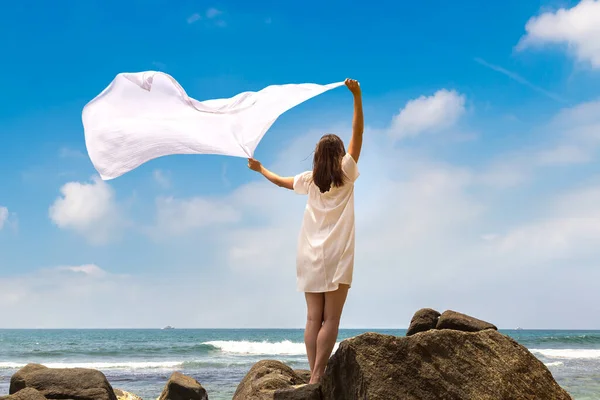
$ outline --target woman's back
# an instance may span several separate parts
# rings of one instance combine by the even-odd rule
[[[298,244],[297,270],[299,279],[298,285],[303,291],[314,292],[333,290],[341,283],[351,284],[354,255],[354,183],[359,175],[358,166],[350,154],[346,154],[342,159],[341,164],[345,182],[340,186],[334,186],[323,194],[313,181],[313,171],[308,171],[298,175],[294,179],[294,191],[299,194],[304,194],[308,197]]]

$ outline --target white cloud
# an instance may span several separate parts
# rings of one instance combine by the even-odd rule
[[[202,18],[198,13],[194,13],[187,18],[187,22],[188,24],[192,24],[196,22]]]
[[[85,158],[85,154],[79,150],[70,148],[68,147],[62,147],[59,152],[60,159],[61,158],[69,158],[78,159]]]
[[[206,17],[210,19],[214,18],[217,16],[222,14],[222,11],[219,10],[213,7],[206,10]]]
[[[232,207],[221,199],[210,199],[199,197],[184,199],[178,199],[171,197],[161,197],[156,200],[156,222],[155,226],[151,228],[151,234],[157,237],[172,236],[176,236],[184,234],[195,229],[202,228],[221,223],[230,223],[238,221],[240,217],[239,211]]]
[[[10,229],[15,233],[18,229],[19,223],[17,214],[14,212],[10,212],[7,207],[0,206],[0,231],[4,229],[5,230]]]
[[[162,274],[139,274],[134,276],[111,273],[96,266],[46,268],[12,276],[0,276],[0,302],[3,306],[3,318],[0,322],[0,328],[160,328],[166,325],[172,325],[179,328],[192,327],[222,327],[226,328],[257,327],[257,310],[268,310],[282,316],[280,321],[285,320],[284,326],[295,326],[299,317],[289,312],[291,305],[288,297],[276,302],[263,294],[267,292],[276,297],[286,292],[288,288],[272,287],[267,289],[242,272],[221,277],[212,275],[202,268],[202,259],[193,272],[179,273],[169,270]],[[201,312],[190,312],[196,304],[206,304],[208,298],[211,305],[202,308]],[[99,314],[89,310],[103,310]]]
[[[537,155],[537,162],[541,165],[553,165],[588,163],[592,158],[588,150],[578,146],[572,145],[561,145],[555,148],[540,151]]]
[[[113,189],[98,177],[94,177],[91,183],[69,182],[62,186],[60,190],[61,194],[49,208],[49,217],[59,228],[72,230],[84,236],[93,244],[105,244],[116,236],[123,223],[115,198]]]
[[[155,169],[153,172],[153,177],[157,184],[161,187],[165,189],[170,188],[171,184],[170,178],[170,174],[167,172],[163,171],[159,169]]]
[[[8,220],[9,214],[8,210],[6,207],[0,206],[0,230],[2,230],[6,221]]]
[[[80,273],[88,276],[95,277],[101,277],[106,275],[106,271],[105,271],[96,265],[92,264],[85,264],[87,265],[75,266],[66,266],[58,267],[57,270],[62,271],[66,271],[74,273]]]
[[[393,119],[390,130],[390,134],[397,139],[416,136],[425,132],[431,132],[441,130],[450,127],[455,124],[465,111],[465,96],[453,90],[441,89],[429,97],[421,96],[419,98],[409,101],[405,106]]]
[[[566,45],[578,61],[589,63],[594,68],[600,68],[600,25],[600,0],[582,0],[575,6],[569,9],[563,8],[553,12],[547,12],[532,18],[528,21],[525,28],[527,33],[518,44],[517,49],[521,50],[529,47],[547,44]]]
[[[530,264],[537,265],[541,262],[550,262],[558,260],[593,255],[600,258],[600,187],[592,186],[561,195],[551,203],[549,208],[541,220],[525,224],[512,230],[500,239],[498,245],[500,252],[507,253],[519,260],[528,260]]]
[[[209,7],[204,13],[205,21],[209,20],[214,21],[214,25],[222,28],[227,26],[227,22],[225,20],[216,18],[223,14],[223,11],[213,7]],[[194,13],[187,18],[187,24],[193,24],[203,19],[203,16],[198,13]]]

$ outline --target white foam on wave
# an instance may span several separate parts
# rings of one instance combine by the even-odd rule
[[[209,341],[202,344],[210,345],[219,349],[224,353],[240,355],[282,355],[287,356],[302,355],[306,355],[305,343],[290,342],[288,339],[280,342],[272,342],[264,341],[260,342],[246,341]],[[335,344],[334,351],[338,348],[339,343]]]
[[[600,349],[531,349],[530,351],[534,354],[539,354],[544,356],[548,358],[563,359],[600,359]]]
[[[557,361],[559,362],[554,362],[546,363],[544,364],[548,367],[558,366],[563,365],[563,362]]]
[[[107,369],[162,369],[160,368],[168,369],[183,366],[183,361],[137,362],[124,361],[122,362],[115,361],[116,362],[85,362],[77,363],[79,362],[65,363],[44,363],[45,366],[51,368],[86,368],[102,370]],[[0,369],[15,369],[20,368],[26,365],[26,363],[4,362],[0,362]]]

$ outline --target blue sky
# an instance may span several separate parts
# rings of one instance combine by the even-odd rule
[[[156,70],[171,74],[197,100],[225,97],[275,84],[310,82],[326,84],[352,77],[362,82],[366,123],[364,155],[357,187],[357,259],[354,284],[341,325],[345,327],[405,327],[416,309],[427,306],[468,312],[504,327],[557,328],[599,328],[598,322],[581,316],[600,314],[597,286],[600,263],[600,78],[600,0],[567,1],[445,2],[387,2],[349,6],[343,2],[217,2],[145,0],[121,1],[23,2],[0,5],[0,44],[2,80],[0,86],[0,299],[4,317],[0,327],[152,327],[169,324],[181,327],[302,327],[304,319],[304,298],[295,291],[294,251],[305,199],[272,186],[246,168],[245,159],[217,156],[173,156],[154,160],[115,180],[100,182],[87,155],[81,121],[81,108],[107,86],[117,73]],[[281,174],[294,174],[308,168],[314,142],[327,131],[349,139],[353,99],[343,87],[306,102],[281,116],[259,145],[255,156]]]

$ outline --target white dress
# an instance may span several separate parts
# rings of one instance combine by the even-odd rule
[[[299,194],[309,195],[298,240],[297,257],[297,290],[304,292],[319,293],[337,290],[340,283],[351,285],[353,272],[355,239],[354,194],[354,183],[359,176],[358,165],[349,153],[342,158],[342,169],[347,179],[341,187],[334,187],[325,193],[321,193],[319,189],[312,181],[312,171],[307,171],[294,177],[294,191]]]

